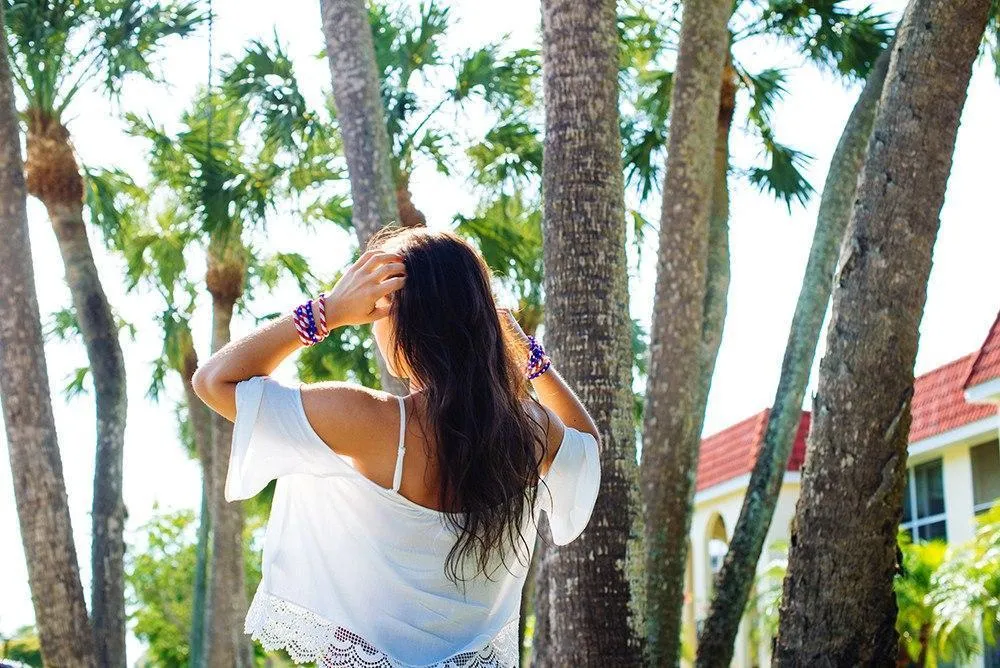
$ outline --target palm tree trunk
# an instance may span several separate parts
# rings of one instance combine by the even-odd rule
[[[687,541],[699,441],[704,411],[697,409],[707,395],[705,376],[711,356],[702,337],[709,331],[706,310],[709,244],[716,157],[721,87],[728,45],[727,25],[732,3],[726,0],[709,0],[685,5],[672,98],[668,154],[661,221],[656,290],[651,331],[650,364],[644,421],[641,475],[643,499],[646,510],[646,572],[648,661],[654,666],[675,665],[679,657]]]
[[[97,432],[92,520],[92,567],[91,614],[98,658],[102,666],[125,667],[124,554],[124,527],[126,512],[122,493],[124,437],[127,408],[124,362],[116,325],[99,277],[82,216],[82,202],[47,203],[48,213],[58,241],[77,318],[85,343],[95,389]]]
[[[777,391],[760,452],[754,468],[723,566],[716,580],[712,605],[698,641],[698,666],[730,666],[739,624],[754,580],[755,571],[774,512],[794,438],[800,425],[804,396],[832,286],[832,275],[847,224],[888,64],[890,50],[886,49],[876,62],[849,117],[832,158],[821,200],[811,249],[789,335]]]
[[[241,502],[227,503],[224,494],[234,424],[214,412],[211,417],[212,451],[210,466],[211,478],[211,521],[212,537],[207,614],[206,619],[205,665],[215,668],[243,667],[251,665],[252,647],[243,634],[244,619],[248,606],[245,581],[243,539],[244,520]],[[209,251],[209,264],[206,281],[213,300],[213,326],[211,347],[213,354],[229,342],[231,337],[231,322],[235,304],[244,289],[245,265],[240,256],[242,248],[224,247],[213,239]]]
[[[5,39],[0,39],[0,239],[0,337],[0,391],[16,504],[43,657],[47,665],[94,667],[98,666],[78,566],[50,396],[39,309],[36,295],[25,200],[26,194],[20,147],[19,121],[16,113]],[[3,10],[0,6],[0,37],[4,37]]]
[[[186,348],[181,376],[184,386],[189,418],[192,425],[195,444],[202,469],[202,496],[199,513],[199,523],[191,627],[189,645],[190,666],[194,668],[201,665],[204,654],[209,545],[211,524],[210,515],[212,437],[211,412],[195,393],[192,382],[193,375],[198,365],[198,356],[188,335],[185,339]]]
[[[83,217],[83,184],[67,130],[57,119],[39,109],[28,109],[26,181],[29,193],[45,203],[60,250],[76,316],[85,345],[95,389],[97,439],[92,517],[92,567],[91,616],[98,658],[102,666],[123,668],[125,663],[124,560],[124,525],[126,514],[122,493],[122,464],[127,406],[125,368],[116,325],[94,261]]]
[[[735,109],[737,88],[736,73],[733,67],[731,54],[727,51],[720,90],[720,103],[716,131],[714,152],[712,198],[710,206],[704,306],[702,322],[702,344],[698,399],[695,408],[703,417],[706,409],[711,383],[720,346],[727,312],[728,292],[731,275],[728,227],[730,204],[728,185],[729,155],[728,146]]]
[[[893,584],[906,464],[914,364],[932,254],[961,112],[965,101],[972,67],[985,26],[991,0],[913,0],[904,12],[879,105],[835,283],[826,354],[821,361],[819,384],[784,586],[776,658],[779,665],[891,665],[897,654],[896,605]]]
[[[386,128],[372,34],[363,0],[321,0],[322,22],[333,86],[333,94],[337,119],[343,139],[351,186],[352,200],[352,220],[360,248],[364,249],[373,235],[385,225],[401,220],[391,164],[391,149]],[[377,347],[375,353],[383,389],[394,394],[407,394],[407,384],[391,375]]]
[[[538,556],[535,661],[540,666],[595,665],[637,665],[641,658],[642,598],[634,590],[636,563],[641,563],[641,518],[638,499],[633,409],[631,328],[625,248],[624,192],[617,106],[617,36],[614,0],[542,0],[544,90],[546,123],[543,177],[544,203],[543,237],[546,346],[554,364],[587,407],[602,433],[602,489],[587,529],[572,544],[558,548],[543,544]]]
[[[372,34],[363,0],[321,0],[322,23],[332,81],[337,120],[343,138],[352,191],[352,220],[362,247],[373,234],[383,226],[399,219],[392,171],[389,141],[386,129]]]

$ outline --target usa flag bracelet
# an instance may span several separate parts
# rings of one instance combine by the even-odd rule
[[[293,312],[295,328],[302,343],[307,346],[315,345],[324,339],[329,333],[326,320],[325,307],[325,294],[321,292],[317,299],[310,299],[296,307]]]
[[[529,358],[525,372],[527,379],[532,380],[546,372],[551,367],[551,361],[541,345],[532,335],[529,335]]]

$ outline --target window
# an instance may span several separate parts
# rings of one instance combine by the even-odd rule
[[[973,485],[973,496],[974,510],[976,514],[987,511],[1000,497],[1000,442],[994,440],[972,447],[970,451]]]
[[[915,541],[938,539],[947,540],[942,462],[941,458],[910,468],[907,473],[907,485],[904,491],[903,518],[901,528],[908,530]]]

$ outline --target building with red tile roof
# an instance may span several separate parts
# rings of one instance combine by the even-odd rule
[[[909,442],[913,445],[962,427],[998,416],[997,403],[989,399],[995,394],[1000,396],[1000,313],[982,346],[977,350],[915,378]],[[698,492],[749,474],[752,470],[763,440],[770,409],[766,409],[702,440],[696,482]],[[786,470],[798,472],[804,460],[806,440],[810,424],[810,412],[804,411]],[[995,391],[981,397],[974,392],[980,388],[991,389],[995,383]]]
[[[1000,501],[1000,313],[980,348],[918,377],[914,381],[902,528],[918,540],[943,538],[953,543],[970,539],[975,528],[975,516]],[[702,440],[697,471],[694,507],[689,535],[690,547],[684,611],[687,642],[695,642],[692,630],[708,611],[714,574],[723,561],[732,530],[736,526],[751,473],[763,441],[770,410],[766,409]],[[810,422],[810,412],[803,412],[758,569],[764,573],[772,559],[782,559],[790,534],[798,496]],[[736,642],[733,666],[755,665],[750,656],[769,657],[767,638],[753,651],[751,636],[744,619]]]

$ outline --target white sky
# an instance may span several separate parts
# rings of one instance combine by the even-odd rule
[[[706,433],[714,432],[769,405],[773,397],[788,330],[814,226],[818,195],[805,207],[786,208],[742,181],[734,178],[731,209],[732,276],[728,318],[706,418]],[[997,268],[1000,234],[994,190],[1000,135],[996,122],[1000,91],[989,63],[978,63],[971,83],[943,213],[922,327],[917,373],[929,370],[977,348],[1000,307]],[[136,342],[124,340],[129,386],[129,414],[125,458],[125,498],[129,514],[127,540],[135,540],[136,528],[149,519],[158,505],[161,510],[198,507],[200,468],[186,458],[177,440],[172,408],[183,394],[175,378],[159,406],[145,398],[152,360],[160,351],[160,338],[151,316],[161,304],[142,291],[124,295],[121,260],[106,253],[95,230],[91,238],[108,295],[116,311],[139,328]],[[858,91],[811,67],[785,49],[760,44],[742,48],[736,56],[758,68],[776,64],[790,67],[789,93],[773,116],[780,140],[815,157],[807,171],[811,183],[821,188],[830,156]],[[304,93],[315,103],[330,85],[326,61],[314,58],[323,46],[317,0],[288,0],[274,4],[216,0],[215,54],[238,53],[250,37],[269,39],[276,30],[293,57]],[[60,392],[74,369],[88,364],[82,344],[51,342],[45,347],[83,586],[89,592],[89,538],[94,458],[94,405],[90,394],[66,402]],[[131,81],[123,92],[121,110],[147,114],[170,127],[205,80],[207,39],[203,33],[164,50],[163,73],[170,87]],[[68,124],[85,164],[122,167],[143,181],[144,144],[125,138],[116,108],[94,93],[76,100]],[[538,0],[508,0],[502,4],[455,0],[449,4],[458,23],[450,32],[448,49],[472,48],[508,34],[510,46],[535,45],[539,20]],[[8,537],[8,549],[0,550],[0,635],[34,620],[7,456],[0,457],[0,535]],[[70,303],[57,246],[40,203],[28,201],[36,279],[43,318]],[[329,276],[346,262],[348,237],[334,228],[305,234],[291,220],[278,219],[268,222],[273,249],[306,253],[317,275]],[[446,225],[456,212],[471,213],[476,199],[460,179],[446,179],[425,165],[413,175],[414,201],[435,228]],[[638,271],[632,277],[631,312],[649,326],[655,266],[655,235],[650,235]],[[287,283],[270,295],[259,294],[252,308],[258,315],[292,306],[302,295]],[[203,301],[194,326],[199,353],[207,357],[209,304]],[[756,147],[737,130],[732,143],[737,164],[748,165],[755,159]],[[254,325],[246,317],[234,320],[234,337],[245,335]],[[875,2],[882,11],[898,11],[903,1]],[[137,658],[142,647],[130,635],[130,662]],[[290,359],[279,371],[286,376],[294,370]],[[649,210],[657,221],[658,197]]]

